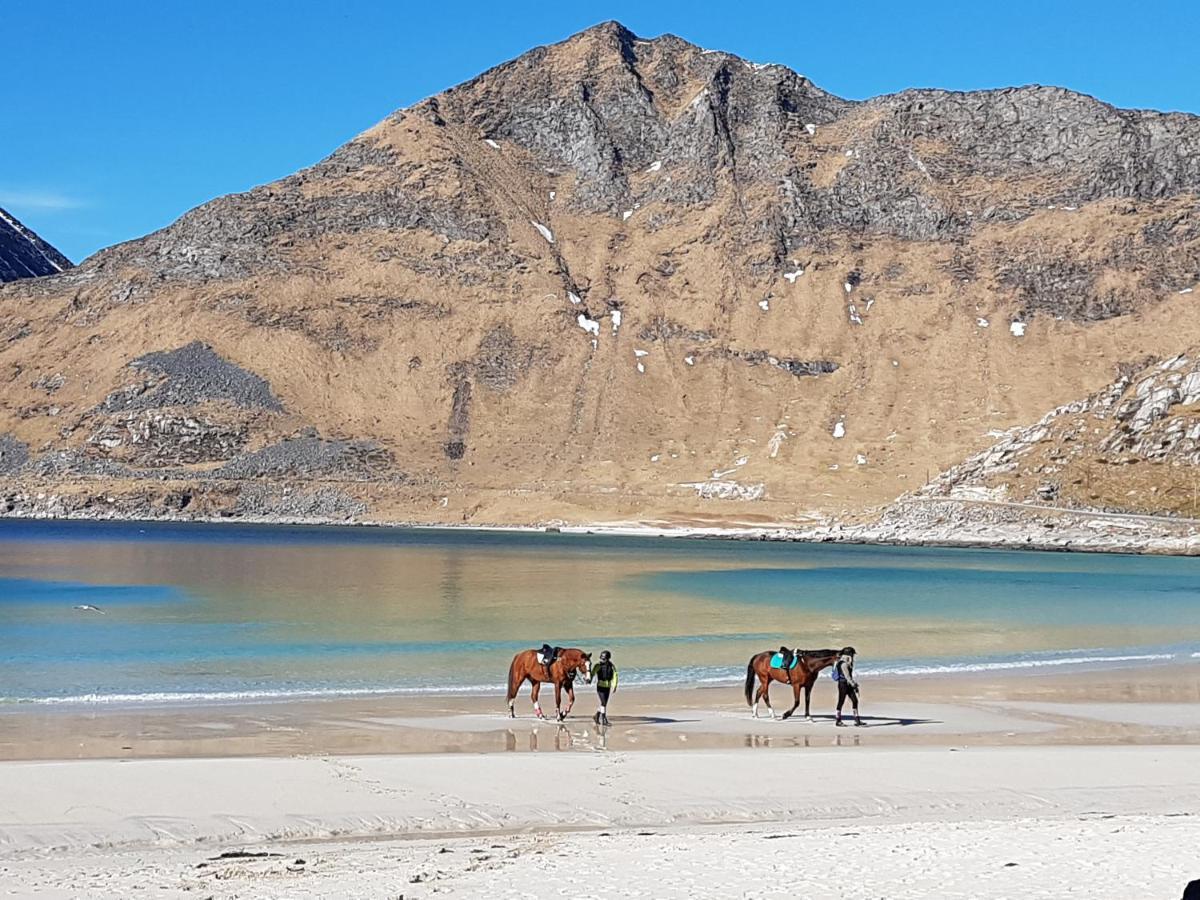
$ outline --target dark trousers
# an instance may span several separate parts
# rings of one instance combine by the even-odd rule
[[[838,700],[836,709],[839,715],[842,711],[847,696],[851,699],[852,708],[857,712],[859,703],[857,689],[852,687],[845,680],[838,680]]]
[[[609,688],[599,688],[598,686],[597,691],[600,706],[607,707],[609,698],[611,692]]]

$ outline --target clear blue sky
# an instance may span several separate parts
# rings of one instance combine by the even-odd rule
[[[1031,83],[1055,84],[1094,95],[1117,105],[1200,112],[1200,74],[1196,54],[1200,0],[890,0],[683,2],[428,2],[413,4],[359,0],[193,0],[6,3],[2,18],[5,67],[0,144],[0,203],[77,261],[104,246],[153,231],[204,200],[281,177],[315,161],[386,115],[543,43],[554,42],[601,20],[617,19],[644,37],[670,31],[705,47],[727,50],[755,61],[785,63],[837,95],[859,99],[912,86],[972,89]]]

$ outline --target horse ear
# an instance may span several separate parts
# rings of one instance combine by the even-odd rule
[[[592,657],[592,653],[588,652],[583,654],[585,659],[586,659],[590,660]]]

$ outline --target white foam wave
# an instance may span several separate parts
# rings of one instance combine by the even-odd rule
[[[353,688],[253,690],[196,692],[166,692],[89,694],[54,697],[0,697],[0,704],[66,705],[119,705],[142,704],[224,703],[254,701],[273,701],[415,694],[478,693],[504,692],[504,684],[487,685],[447,685],[412,687]]]
[[[1034,659],[944,664],[938,665],[915,665],[859,669],[863,674],[880,675],[911,675],[965,673],[1048,667],[1129,662],[1158,661],[1174,659],[1176,655],[1169,653],[1154,653],[1130,655],[1066,657],[1044,659]]]

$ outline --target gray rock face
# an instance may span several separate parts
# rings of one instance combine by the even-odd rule
[[[224,423],[211,421],[201,416],[152,410],[121,414],[105,424],[89,437],[88,443],[100,453],[136,465],[149,468],[228,460],[241,450],[248,438],[248,429],[244,423]]]
[[[5,434],[0,434],[0,475],[12,474],[18,471],[28,462],[29,456],[28,446],[11,435]]]
[[[391,470],[393,463],[392,455],[373,442],[326,440],[312,434],[282,441],[233,460],[212,473],[213,477],[233,480],[287,478],[335,478],[341,480],[366,480]]]
[[[129,366],[158,377],[152,381],[133,385],[109,395],[101,407],[106,412],[129,411],[198,404],[213,401],[227,401],[244,408],[282,411],[283,407],[264,379],[223,358],[202,342],[194,342],[172,351],[152,352],[132,361]]]
[[[0,282],[58,274],[72,267],[71,262],[57,250],[3,209],[0,209]]]
[[[346,520],[363,514],[367,509],[366,504],[333,487],[320,487],[310,491],[289,489],[257,484],[247,484],[239,493],[235,507],[231,512],[233,516],[292,520]]]

